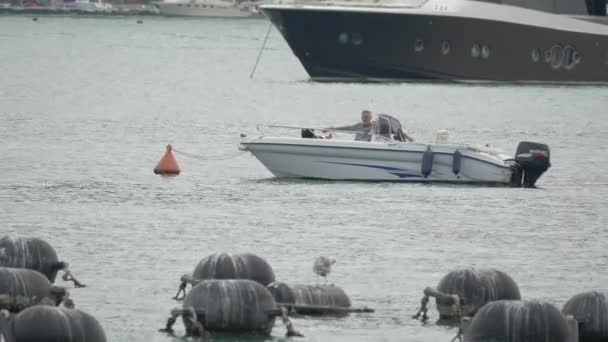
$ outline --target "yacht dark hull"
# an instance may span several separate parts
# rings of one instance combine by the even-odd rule
[[[343,10],[299,7],[268,7],[261,9],[279,30],[311,78],[318,81],[329,80],[359,81],[364,80],[426,80],[559,83],[568,82],[608,82],[608,35],[559,29],[497,20],[491,20],[455,15],[428,15],[406,13],[352,10]],[[567,18],[583,25],[589,25],[585,20]],[[605,25],[593,24],[600,28]]]

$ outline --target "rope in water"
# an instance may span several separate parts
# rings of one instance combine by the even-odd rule
[[[206,156],[198,155],[181,151],[177,150],[173,147],[172,151],[178,154],[184,155],[185,156],[189,158],[197,159],[201,160],[210,161],[225,160],[235,158],[242,155],[246,153],[246,151],[241,151],[234,153],[224,155],[212,156]]]

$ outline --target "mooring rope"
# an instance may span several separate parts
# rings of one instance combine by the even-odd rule
[[[427,314],[428,310],[427,306],[429,301],[429,296],[425,295],[421,300],[421,306],[419,310],[417,312],[412,318],[417,319],[421,318],[419,319],[423,322],[425,322],[429,319]]]
[[[179,154],[183,155],[189,158],[197,159],[201,160],[210,161],[225,160],[235,158],[242,155],[246,153],[246,151],[241,151],[234,153],[224,155],[212,156],[206,156],[198,155],[181,151],[177,150],[173,147],[172,151]]]
[[[86,287],[86,285],[78,281],[69,270],[69,264],[66,262],[58,262],[55,268],[61,270],[65,273],[61,276],[64,281],[69,281],[73,282],[75,287],[79,288]]]
[[[287,332],[286,335],[288,337],[295,337],[293,336],[299,337],[303,337],[304,335],[295,330],[291,321],[288,316],[289,312],[288,313],[288,309],[283,306],[280,307],[281,316],[282,320],[286,327]]]
[[[454,342],[459,341],[457,342],[462,342],[463,334],[463,330],[461,325],[458,330],[456,336],[449,342]]]

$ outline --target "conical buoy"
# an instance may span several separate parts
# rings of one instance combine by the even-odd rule
[[[167,175],[178,175],[181,171],[174,156],[172,152],[172,145],[167,145],[165,153],[154,169],[154,174]]]

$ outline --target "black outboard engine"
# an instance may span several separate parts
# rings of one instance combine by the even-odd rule
[[[540,177],[550,166],[550,148],[545,144],[524,141],[519,143],[514,160],[517,164],[519,169],[513,173],[512,182],[514,186],[534,187],[536,182]]]

